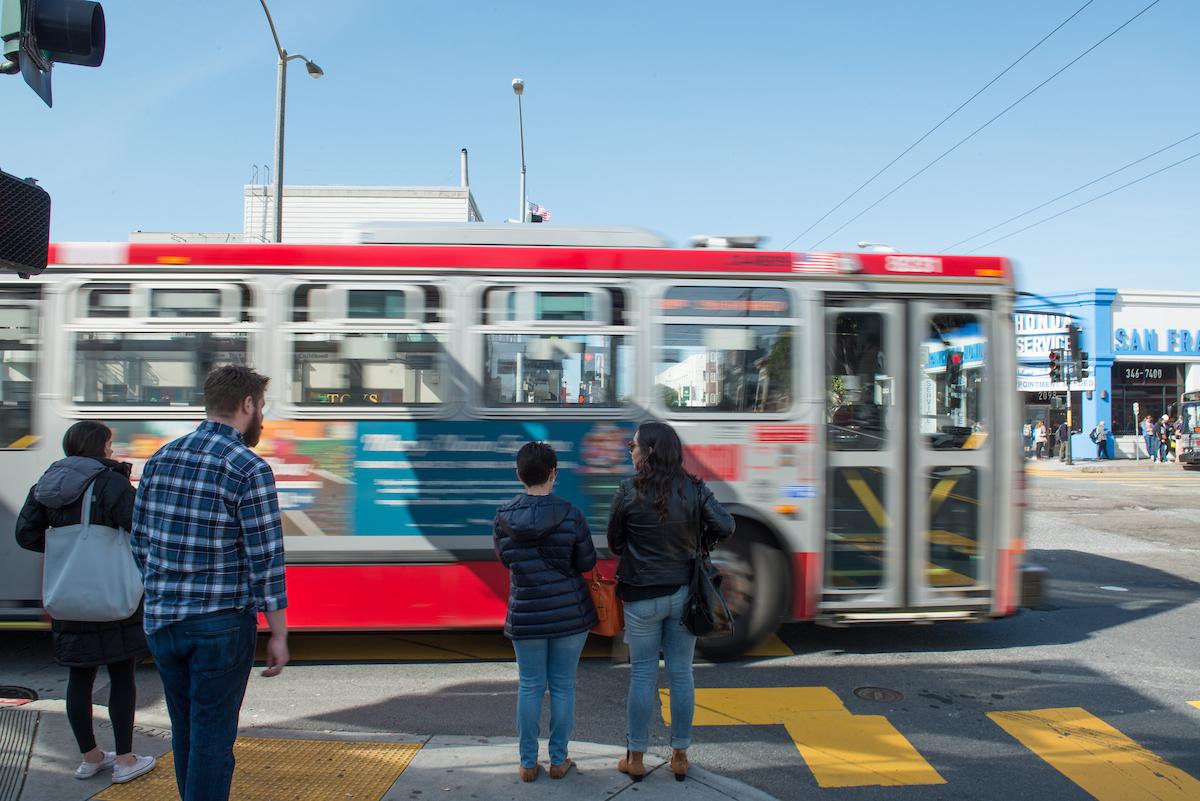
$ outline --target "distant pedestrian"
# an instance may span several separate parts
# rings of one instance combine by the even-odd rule
[[[179,795],[182,801],[227,801],[234,769],[233,747],[237,734],[239,714],[255,652],[258,612],[264,613],[271,631],[263,676],[277,676],[288,662],[283,534],[274,477],[270,466],[251,450],[261,437],[267,378],[243,366],[225,366],[210,372],[204,384],[206,419],[195,431],[162,447],[144,466],[133,514],[134,551],[142,568],[146,591],[145,628],[161,679],[172,726],[172,744]]]
[[[1070,435],[1066,421],[1064,420],[1058,426],[1055,434],[1059,460],[1066,462],[1067,454],[1068,439]]]
[[[574,764],[567,753],[574,720],[575,689],[578,663],[590,629],[599,622],[582,573],[594,568],[597,557],[583,512],[567,500],[551,494],[557,477],[557,457],[552,447],[545,442],[529,442],[517,454],[517,474],[526,491],[498,509],[494,522],[493,543],[499,560],[510,570],[510,592],[504,633],[512,639],[518,665],[519,683],[516,720],[519,739],[520,779],[528,783],[539,775],[538,742],[543,697],[550,686],[549,774],[552,779],[562,779]]]
[[[1097,447],[1097,460],[1105,460],[1109,458],[1108,449],[1108,432],[1105,422],[1101,419],[1091,433],[1090,437]]]
[[[1163,414],[1155,426],[1154,432],[1157,443],[1157,449],[1158,461],[1164,464],[1167,460],[1171,428],[1170,425],[1170,418],[1168,414]]]
[[[643,423],[629,445],[636,475],[621,482],[613,499],[607,535],[610,550],[620,557],[617,571],[618,595],[624,602],[625,638],[630,654],[630,683],[627,701],[628,728],[626,756],[618,762],[618,769],[638,782],[645,776],[644,754],[649,744],[649,725],[658,708],[657,689],[660,651],[665,659],[670,689],[672,772],[682,782],[689,769],[688,755],[694,711],[693,660],[696,638],[683,624],[682,618],[701,537],[709,548],[734,533],[734,521],[704,483],[684,471],[680,439],[674,429],[662,422]]]
[[[102,622],[51,619],[55,661],[69,669],[66,696],[66,716],[83,758],[73,775],[86,780],[111,767],[113,783],[125,783],[152,770],[157,762],[153,756],[139,756],[132,751],[136,696],[135,672],[137,663],[148,655],[140,605],[127,619]],[[130,482],[130,465],[112,460],[112,431],[100,421],[86,420],[71,425],[63,439],[64,458],[53,463],[30,491],[17,521],[16,538],[23,548],[44,553],[47,536],[56,537],[54,529],[80,524],[83,517],[83,502],[89,486],[92,490],[91,523],[127,533],[131,530],[135,491]],[[115,752],[103,751],[96,744],[92,720],[92,693],[95,679],[100,665],[105,666],[110,681],[108,707],[115,743]]]
[[[1036,424],[1034,432],[1035,452],[1035,458],[1040,460],[1045,457],[1047,449],[1047,429],[1045,421],[1039,419]]]
[[[1155,434],[1155,426],[1151,415],[1146,415],[1141,422],[1140,426],[1148,457],[1151,459],[1152,463],[1157,461],[1158,453],[1157,440]]]

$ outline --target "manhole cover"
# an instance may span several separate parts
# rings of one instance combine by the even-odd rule
[[[17,706],[25,704],[38,699],[37,693],[33,690],[28,688],[16,686],[0,686],[0,705],[11,706]]]
[[[903,700],[903,695],[898,691],[886,688],[869,686],[856,688],[853,692],[855,696],[861,699],[874,702],[895,702]]]

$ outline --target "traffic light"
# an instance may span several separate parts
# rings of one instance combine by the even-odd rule
[[[0,37],[4,61],[0,63],[0,72],[11,74],[20,71],[26,82],[48,106],[52,106],[51,73],[54,62],[91,67],[101,66],[105,49],[105,21],[102,6],[89,0],[0,0],[4,4],[0,19]]]
[[[28,179],[24,180],[0,171],[0,271],[12,271],[24,276],[41,273],[47,266],[51,201],[47,192]]]
[[[1066,359],[1073,361],[1079,358],[1081,330],[1079,326],[1073,324],[1068,327],[1068,345]]]
[[[1049,377],[1052,384],[1061,383],[1064,379],[1063,373],[1062,350],[1056,349],[1049,352]]]
[[[1089,369],[1088,352],[1079,352],[1079,378],[1087,378],[1089,374]]]
[[[963,363],[963,352],[960,350],[948,350],[946,360],[946,379],[947,387],[952,388],[957,387],[961,379]]]

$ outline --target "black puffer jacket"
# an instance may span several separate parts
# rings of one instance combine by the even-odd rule
[[[505,627],[506,635],[514,639],[550,638],[567,636],[587,631],[597,624],[597,617],[586,583],[580,574],[592,569],[597,560],[588,525],[581,511],[571,503],[554,495],[534,496],[522,494],[498,509],[494,524],[494,544],[497,557],[510,570],[510,595]]]
[[[77,524],[82,521],[82,500],[87,486],[94,481],[91,520],[97,524],[130,531],[135,493],[128,477],[128,465],[105,459],[82,457],[67,457],[53,464],[31,490],[19,515],[16,530],[16,538],[21,547],[44,553],[47,529]],[[140,607],[133,615],[123,621],[95,622],[52,620],[55,656],[60,665],[72,667],[90,667],[148,656]]]
[[[660,519],[651,498],[638,498],[633,477],[621,482],[613,500],[607,534],[610,551],[620,556],[616,575],[619,583],[636,587],[681,586],[691,582],[697,545],[697,519],[702,528],[709,547],[733,534],[735,526],[733,518],[715,499],[705,483],[681,477],[670,490],[665,521]],[[701,511],[697,517],[697,503]]]

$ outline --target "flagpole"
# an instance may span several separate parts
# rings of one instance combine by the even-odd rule
[[[524,223],[529,221],[526,193],[526,167],[523,134],[523,115],[521,99],[524,88],[524,81],[518,77],[512,80],[512,87],[518,102],[519,128],[521,162],[520,185],[520,209],[519,220]]]

